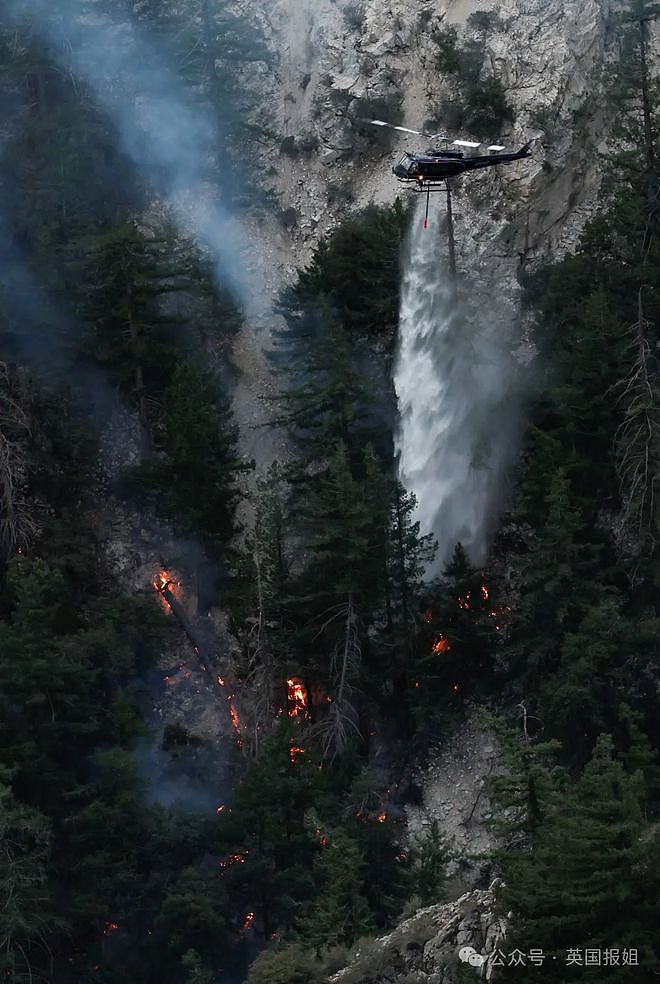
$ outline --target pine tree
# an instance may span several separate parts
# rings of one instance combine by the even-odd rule
[[[589,541],[581,511],[576,504],[569,480],[564,471],[559,471],[551,480],[545,496],[546,518],[544,524],[536,531],[528,552],[519,564],[518,579],[521,598],[515,609],[512,621],[510,649],[519,666],[527,676],[556,669],[562,641],[566,633],[576,628],[587,609],[604,595],[603,582],[606,574],[597,563],[602,554],[597,544]]]
[[[220,395],[217,382],[209,371],[198,368],[189,363],[179,362],[173,370],[169,384],[162,393],[162,410],[158,419],[156,438],[165,455],[165,459],[148,464],[142,472],[145,478],[155,483],[158,489],[161,508],[173,515],[185,517],[190,529],[199,534],[217,552],[221,551],[236,533],[235,509],[239,499],[238,476],[249,468],[239,458],[237,448],[237,430],[229,405]]]
[[[52,838],[52,830],[46,818],[37,811],[17,802],[8,786],[0,783],[0,892],[4,901],[0,913],[0,972],[7,977],[24,984],[53,969],[48,940],[60,919],[56,920],[54,902],[48,876],[48,863]]]
[[[246,984],[321,984],[323,976],[310,956],[298,945],[289,945],[280,949],[264,951],[255,961],[250,968]]]
[[[450,848],[448,838],[440,830],[438,822],[435,818],[422,836],[418,837],[415,843],[415,867],[414,871],[416,892],[423,906],[427,906],[442,901],[447,877],[447,864],[450,859]]]
[[[351,338],[367,337],[391,345],[397,334],[401,251],[408,227],[408,212],[398,199],[391,207],[372,206],[346,221],[326,240],[320,244],[309,268],[300,274],[291,299],[292,307],[311,307],[323,296],[328,299]]]
[[[214,984],[216,974],[211,969],[206,966],[199,953],[192,949],[185,952],[182,957],[182,964],[187,973],[185,984]]]
[[[413,519],[417,503],[413,493],[408,493],[399,481],[392,483],[389,499],[390,511],[388,535],[387,568],[390,606],[396,615],[404,650],[407,655],[412,652],[416,628],[415,621],[416,603],[421,592],[422,577],[433,559],[437,548],[433,534],[420,534],[420,523]]]
[[[550,800],[548,811],[535,831],[532,852],[512,857],[507,867],[502,902],[513,910],[517,932],[512,943],[524,951],[531,946],[542,948],[546,955],[543,968],[510,973],[511,979],[554,981],[563,980],[566,951],[572,947],[599,949],[633,947],[640,949],[640,962],[648,966],[657,929],[649,923],[638,890],[643,870],[658,861],[647,856],[647,849],[641,838],[643,830],[640,808],[641,783],[638,776],[628,776],[615,757],[610,736],[599,737],[594,754],[576,785],[569,785]],[[612,981],[633,981],[639,969],[624,966],[610,969]]]
[[[356,363],[355,352],[346,330],[323,304],[317,315],[317,325],[311,340],[302,351],[298,350],[288,366],[293,379],[283,398],[285,414],[280,421],[290,428],[302,452],[301,467],[322,460],[328,450],[341,441],[354,456],[361,451],[373,436],[373,429],[368,422],[368,415],[373,403],[373,394],[364,374]]]
[[[373,924],[364,892],[366,876],[366,865],[358,846],[342,829],[330,830],[329,842],[317,857],[314,866],[314,876],[319,889],[319,895],[312,910],[300,923],[299,930],[304,942],[319,955],[322,948],[340,945],[351,946],[355,940],[371,931]]]

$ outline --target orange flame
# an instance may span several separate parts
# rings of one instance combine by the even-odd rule
[[[305,754],[305,749],[301,747],[296,745],[292,739],[289,753],[290,757],[290,761],[295,764],[299,757]]]
[[[244,932],[248,931],[251,927],[254,920],[254,916],[255,916],[254,912],[247,912],[242,928],[243,933]]]
[[[287,695],[289,706],[288,715],[292,718],[297,718],[306,719],[309,717],[308,706],[308,697],[307,690],[302,679],[298,677],[287,678]]]
[[[387,814],[384,812],[382,812],[378,815],[377,819],[379,823],[385,823],[387,819]]]
[[[489,599],[489,592],[486,583],[484,582],[481,587],[481,592],[483,600],[486,601]]]
[[[233,703],[231,703],[229,708],[232,726],[237,734],[240,735],[241,731],[241,726],[239,717],[235,707]]]
[[[451,644],[445,636],[441,634],[438,639],[433,646],[433,652],[439,655],[440,654],[449,652],[452,649]]]

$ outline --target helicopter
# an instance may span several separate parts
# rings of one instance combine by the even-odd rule
[[[445,148],[437,149],[433,147],[422,154],[417,154],[406,152],[393,169],[393,173],[401,183],[411,185],[415,191],[427,193],[445,188],[447,179],[454,177],[467,172],[494,166],[506,165],[531,156],[533,144],[537,138],[533,138],[516,151],[507,151],[505,146],[498,144],[487,145],[485,154],[472,153],[468,155],[461,149],[477,151],[484,145],[480,142],[452,138],[439,134],[430,134],[391,124],[381,120],[370,120],[364,119],[363,122],[427,138],[432,142],[445,144]]]

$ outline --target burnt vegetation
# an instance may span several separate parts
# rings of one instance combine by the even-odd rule
[[[575,253],[537,272],[526,284],[544,375],[529,408],[514,497],[485,569],[475,569],[459,543],[443,575],[429,583],[422,576],[434,553],[433,538],[416,523],[414,496],[398,482],[392,437],[396,410],[389,380],[397,326],[399,266],[409,218],[401,204],[354,213],[323,243],[280,302],[287,326],[272,357],[283,386],[272,420],[287,428],[296,452],[293,462],[275,464],[258,484],[250,530],[237,537],[238,482],[243,468],[231,412],[226,354],[241,317],[211,274],[207,258],[150,209],[151,193],[117,149],[117,137],[79,80],[60,71],[28,33],[3,33],[0,87],[8,135],[1,165],[0,426],[0,975],[17,983],[214,984],[238,953],[263,951],[245,974],[251,984],[322,984],[356,941],[391,926],[407,905],[444,901],[451,848],[437,822],[420,842],[403,851],[402,786],[419,800],[408,766],[449,735],[475,703],[489,710],[507,768],[491,782],[500,846],[489,871],[503,873],[502,908],[513,915],[511,944],[561,957],[530,970],[512,968],[505,979],[562,983],[568,947],[636,947],[647,966],[658,943],[658,596],[658,299],[660,288],[657,84],[645,63],[646,36],[637,3],[623,25],[616,82],[618,122],[600,201]],[[230,807],[210,816],[150,807],[130,753],[144,732],[129,685],[168,641],[168,627],[148,586],[143,597],[126,595],[101,551],[111,505],[123,496],[136,508],[145,501],[184,533],[196,535],[229,570],[219,600],[230,620],[246,716],[237,724],[246,761]],[[180,56],[189,79],[227,115],[231,81],[215,58],[217,38],[226,32],[231,59],[246,59],[249,40],[224,4],[211,30],[209,2],[181,7],[144,2],[130,10]],[[437,36],[439,72],[459,75],[466,87],[465,126],[500,126],[509,112],[496,83],[448,29]],[[111,392],[138,422],[137,461],[117,477],[110,497],[97,456]],[[201,740],[180,723],[167,725],[164,745],[175,754]],[[641,979],[639,967],[618,966],[606,978],[617,984]],[[473,25],[491,31],[490,17]]]

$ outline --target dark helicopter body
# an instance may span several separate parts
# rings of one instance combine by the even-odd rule
[[[414,154],[406,153],[393,169],[395,176],[403,183],[415,182],[419,190],[430,191],[436,184],[441,186],[447,178],[454,177],[468,171],[506,164],[531,156],[531,141],[516,152],[502,153],[505,147],[495,146],[489,147],[487,155],[466,155],[460,150],[430,150],[423,154]]]

